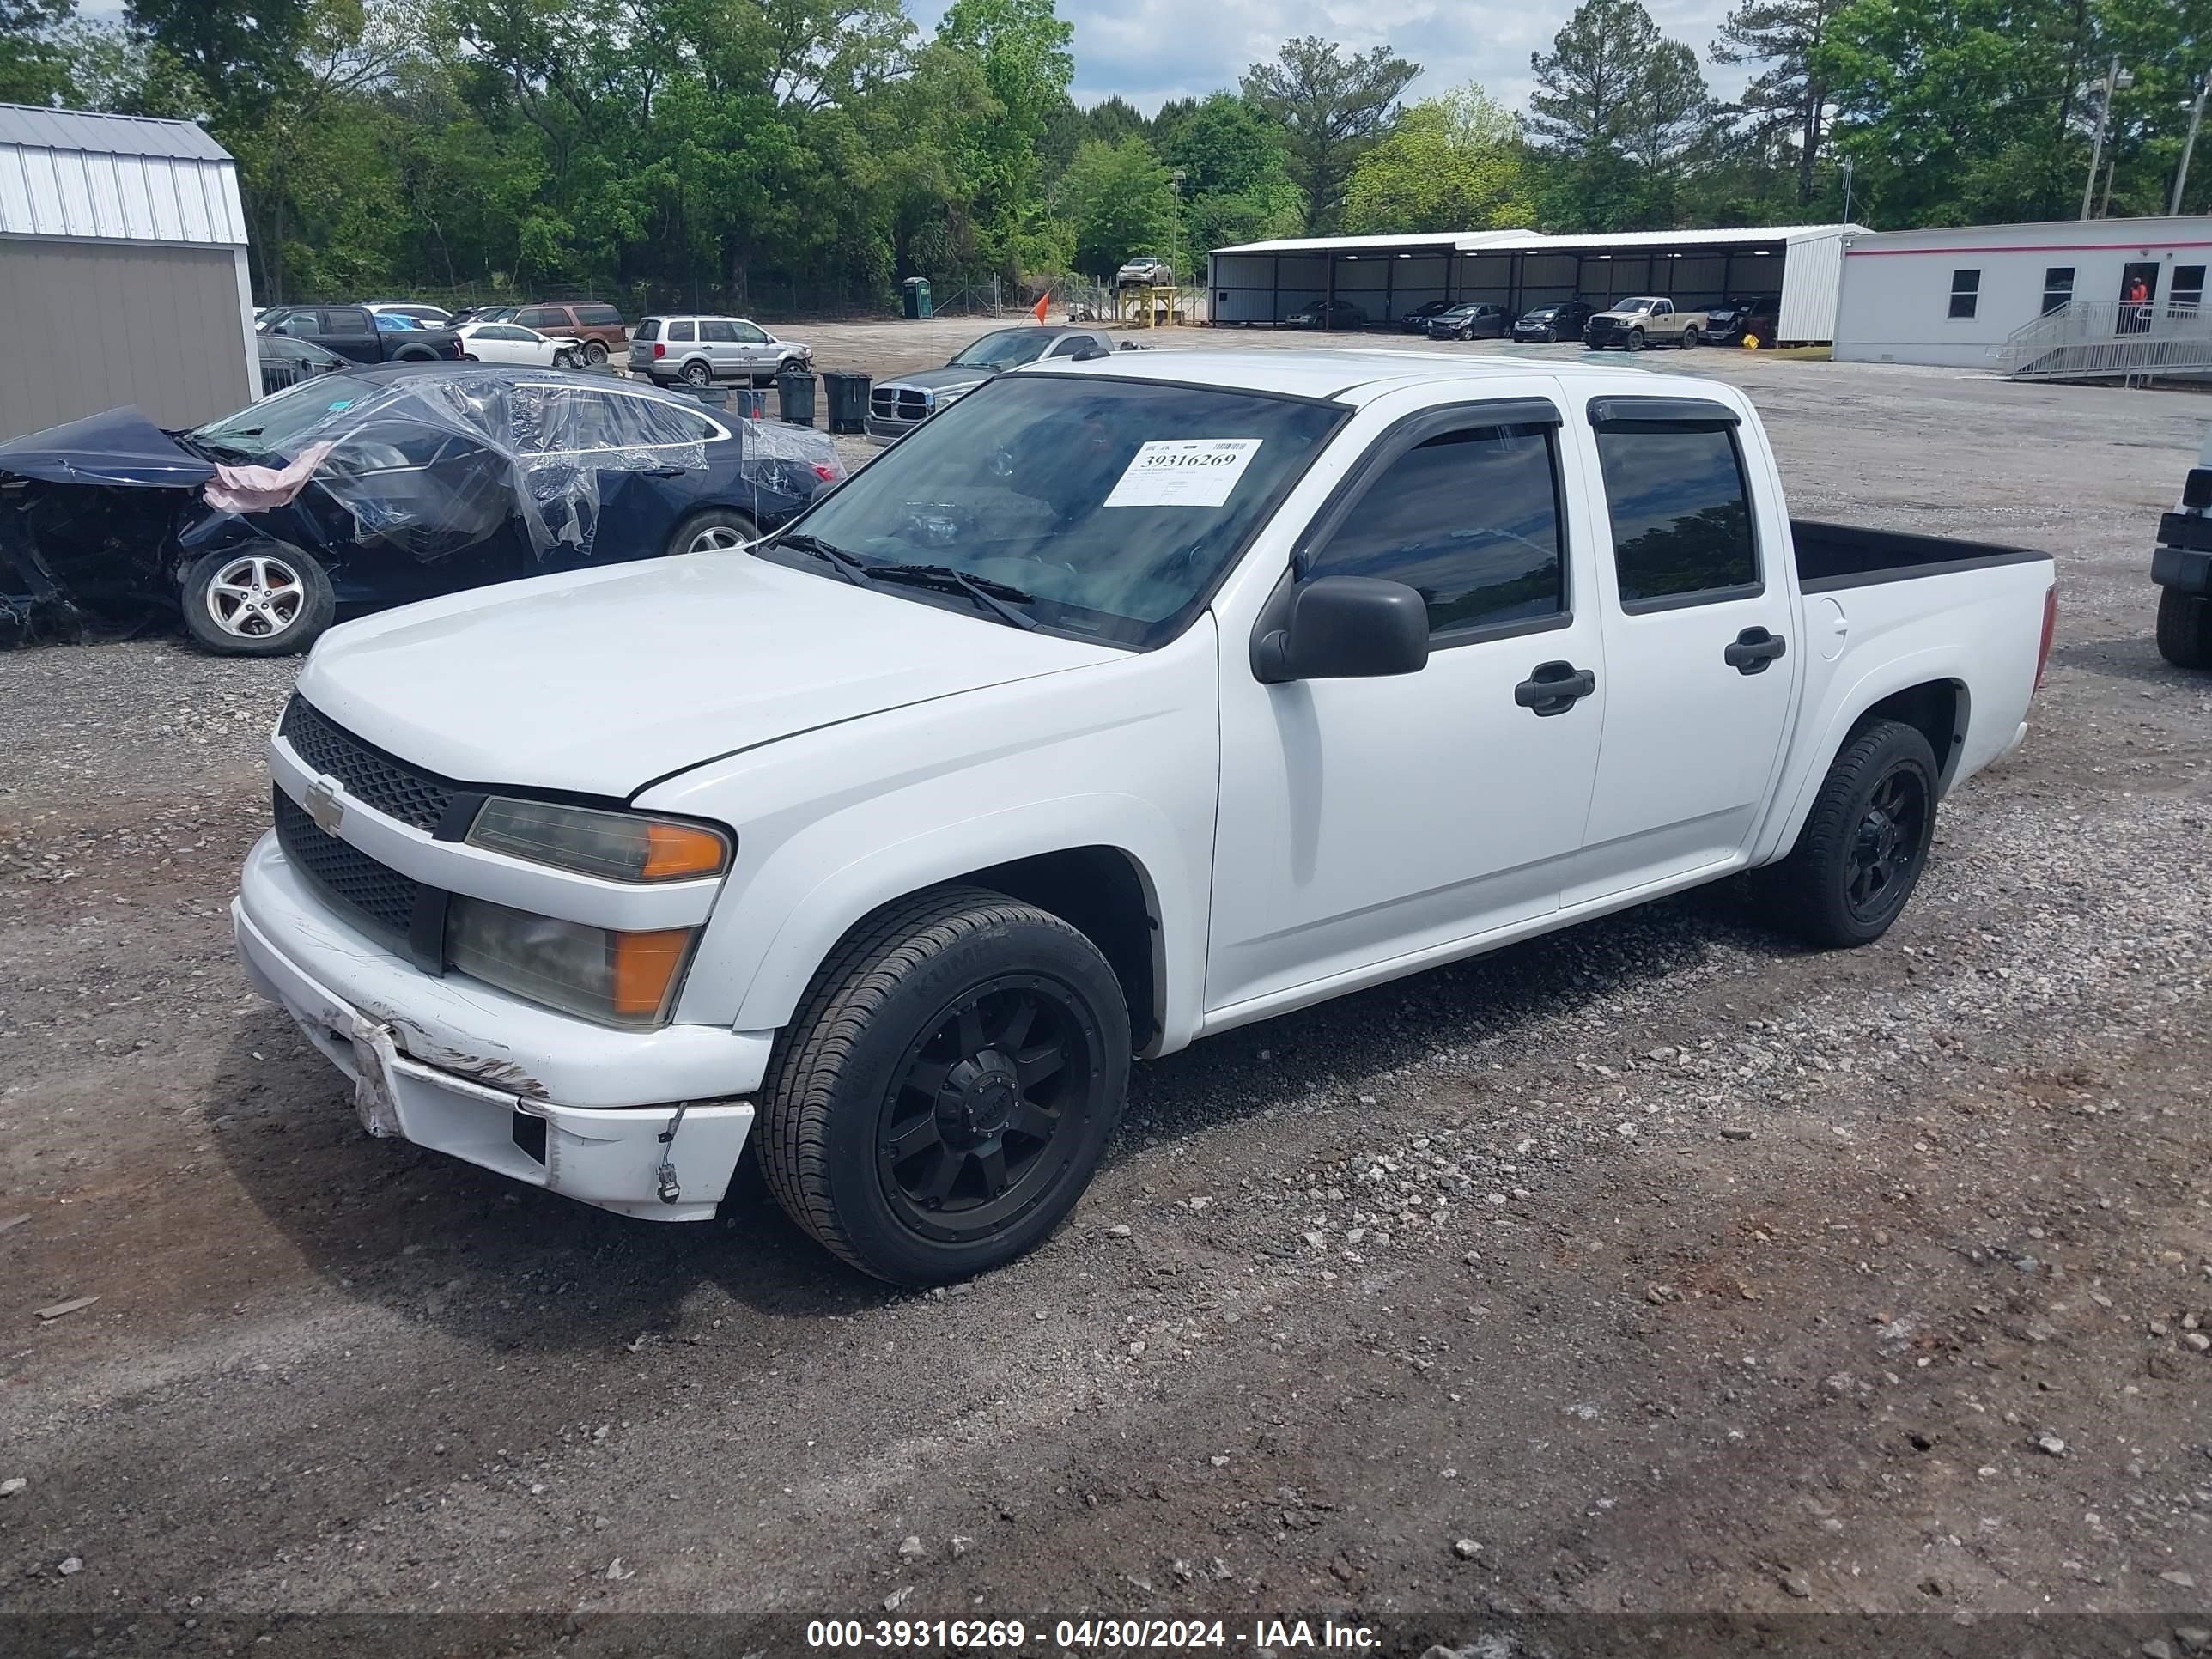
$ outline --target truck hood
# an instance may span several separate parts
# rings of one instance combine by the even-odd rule
[[[996,376],[997,371],[976,368],[962,367],[941,368],[898,375],[878,384],[885,386],[926,389],[942,393],[950,391],[965,392]]]
[[[627,799],[647,784],[721,756],[903,706],[1114,659],[1121,651],[1040,633],[740,554],[707,553],[495,586],[348,623],[325,635],[302,672],[299,690],[320,712],[373,744],[450,779]]]

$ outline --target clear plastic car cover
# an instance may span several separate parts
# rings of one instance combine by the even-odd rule
[[[598,532],[603,473],[677,471],[704,467],[707,411],[622,387],[495,373],[441,374],[397,378],[365,392],[357,380],[306,383],[253,406],[261,423],[255,446],[290,462],[313,445],[330,445],[313,478],[353,517],[362,540],[383,540],[426,561],[447,557],[495,533],[514,507],[536,555],[564,547],[588,556]],[[749,422],[743,434],[749,459],[763,426]]]

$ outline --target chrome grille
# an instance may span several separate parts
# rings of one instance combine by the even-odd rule
[[[373,809],[426,832],[434,832],[458,790],[453,785],[389,757],[335,725],[295,694],[288,704],[278,731],[310,770],[337,778],[349,794]]]

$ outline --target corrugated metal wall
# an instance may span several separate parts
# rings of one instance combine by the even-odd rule
[[[1778,337],[1790,343],[1830,343],[1836,338],[1843,257],[1844,234],[1839,231],[1791,242],[1789,247],[1782,282]]]
[[[9,322],[6,372],[0,372],[0,440],[125,404],[136,404],[160,425],[191,425],[240,407],[256,396],[241,331],[240,252],[226,247],[61,241],[0,236],[0,290]]]

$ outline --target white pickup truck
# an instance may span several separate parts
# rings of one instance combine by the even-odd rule
[[[869,1273],[913,1285],[970,1275],[1036,1246],[1076,1204],[1117,1124],[1131,1060],[1759,866],[1774,918],[1822,945],[1864,944],[1891,925],[1923,870],[1939,799],[2020,742],[2055,614],[2051,561],[2039,553],[1790,521],[1774,459],[1748,399],[1723,384],[1640,372],[1397,352],[1163,352],[1018,370],[979,389],[750,550],[551,576],[431,601],[336,629],[314,649],[270,746],[276,824],[248,855],[234,921],[248,974],[347,1074],[366,1126],[631,1217],[710,1218],[749,1139],[780,1202],[823,1244]]]

